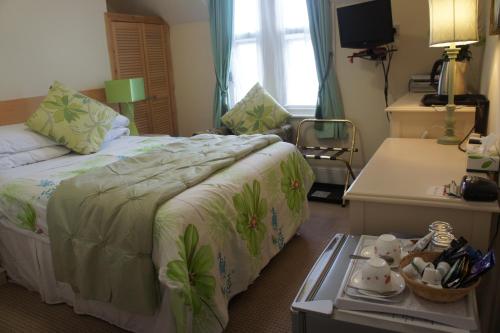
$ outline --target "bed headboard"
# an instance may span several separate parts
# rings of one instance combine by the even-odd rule
[[[25,122],[29,117],[38,107],[45,97],[46,96],[38,96],[36,97],[24,98],[20,99],[0,101],[0,125],[6,125]],[[104,103],[106,101],[104,88],[100,88],[98,89],[94,89],[81,91],[82,94]]]

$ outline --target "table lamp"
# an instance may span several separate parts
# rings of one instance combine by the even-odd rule
[[[460,49],[456,47],[459,46],[474,43],[478,41],[478,7],[477,0],[429,0],[430,36],[430,47],[447,47],[445,50],[449,60],[448,73],[448,104],[446,105],[445,128],[445,134],[437,140],[439,144],[453,145],[458,144],[461,140],[455,134],[455,117],[454,113],[456,109],[454,102],[454,80],[456,68],[456,59]]]
[[[105,82],[105,86],[106,98],[108,103],[120,103],[120,109],[122,114],[127,117],[130,121],[129,127],[131,135],[140,135],[135,124],[134,113],[134,102],[140,101],[145,99],[144,80],[143,78],[131,78],[129,79],[111,80]]]

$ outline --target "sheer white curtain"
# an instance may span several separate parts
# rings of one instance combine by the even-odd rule
[[[231,106],[239,101],[256,82],[260,82],[279,103],[283,105],[292,113],[313,114],[316,102],[318,86],[313,49],[310,39],[306,0],[235,0],[234,36],[230,83]]]

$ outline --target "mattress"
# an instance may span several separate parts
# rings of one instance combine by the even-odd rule
[[[133,156],[179,139],[170,137],[124,137],[112,142],[96,154],[84,156],[72,154],[51,160],[9,170],[0,174],[0,259],[12,280],[40,293],[43,301],[50,303],[67,303],[74,307],[75,312],[95,316],[125,329],[137,332],[173,331],[182,327],[195,331],[221,331],[228,321],[227,305],[231,297],[247,288],[259,274],[262,268],[282,249],[308,215],[307,200],[300,200],[286,188],[293,174],[300,173],[302,190],[307,192],[313,180],[312,170],[300,159],[295,167],[289,162],[300,156],[293,145],[281,142],[273,144],[216,173],[204,181],[174,197],[159,208],[154,224],[153,262],[157,268],[163,296],[159,310],[154,316],[143,316],[118,310],[108,304],[80,299],[72,290],[70,286],[56,281],[53,273],[47,224],[45,217],[48,199],[61,181],[96,167],[100,167],[129,156]],[[173,279],[168,270],[172,262],[179,261],[179,238],[189,224],[196,225],[200,247],[209,247],[212,258],[200,266],[204,274],[210,274],[215,282],[213,297],[208,305],[195,313],[193,304],[187,304],[183,307],[173,301],[183,286],[182,281]],[[234,198],[238,195],[256,195],[255,182],[259,183],[257,202],[265,203],[261,219],[267,234],[260,236],[258,255],[249,255],[249,251],[255,244],[255,235],[239,228],[237,222],[252,208],[237,206]],[[26,218],[26,210],[37,217],[35,221]]]

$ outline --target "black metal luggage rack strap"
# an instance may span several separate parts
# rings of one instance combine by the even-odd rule
[[[304,119],[299,123],[296,142],[296,146],[302,154],[304,158],[309,159],[337,161],[343,162],[346,168],[346,173],[344,185],[344,195],[348,188],[350,177],[353,181],[356,178],[351,166],[354,152],[359,152],[355,145],[356,145],[356,126],[351,121],[344,119]],[[301,141],[303,125],[308,123],[324,123],[322,124],[330,123],[343,124],[350,127],[350,142],[349,147],[323,146],[302,146]],[[342,202],[342,206],[345,206],[345,200],[343,197]],[[332,139],[333,143],[340,140]],[[348,154],[346,158],[343,157],[344,154]]]

